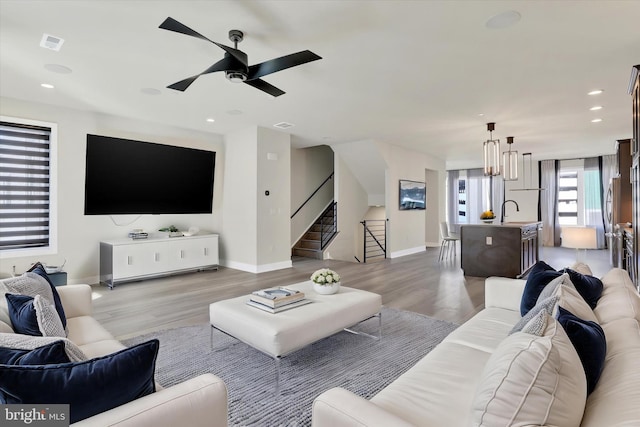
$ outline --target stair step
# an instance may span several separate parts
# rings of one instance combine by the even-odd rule
[[[297,245],[295,246],[296,248],[309,249],[315,249],[319,250],[321,247],[321,242],[318,240],[310,240],[302,239],[304,240],[299,241]]]
[[[319,232],[322,230],[326,233],[332,231],[334,227],[333,223],[329,224],[324,224],[326,225],[319,224],[315,224],[310,227],[309,231],[312,231]]]
[[[323,256],[322,251],[317,250],[313,249],[298,248],[294,248],[293,251],[293,255],[296,256],[300,256],[310,258],[319,259],[323,259]]]
[[[304,235],[303,239],[306,240],[314,240],[319,241],[321,237],[321,233],[318,231],[309,231]]]

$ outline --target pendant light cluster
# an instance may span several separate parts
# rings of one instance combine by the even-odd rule
[[[503,172],[501,171],[500,154],[500,143],[499,139],[493,139],[492,133],[495,129],[495,123],[491,122],[487,124],[487,129],[490,134],[489,139],[483,143],[484,159],[484,176],[497,176],[503,174],[504,181],[514,181],[518,179],[518,152],[511,149],[514,139],[512,136],[507,137],[508,151],[502,153],[502,168]]]

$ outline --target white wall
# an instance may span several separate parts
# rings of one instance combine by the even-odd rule
[[[443,207],[446,212],[446,206],[441,197],[444,196],[446,200],[446,192],[442,190],[446,188],[446,175],[439,171],[427,169],[425,172],[426,192],[425,227],[425,246],[440,246],[440,235],[439,228],[432,226],[436,218],[441,219],[437,222],[443,221]]]
[[[225,136],[226,151],[225,160],[223,219],[224,229],[221,239],[224,243],[221,253],[221,263],[229,267],[255,273],[290,267],[291,263],[290,238],[290,209],[291,201],[290,178],[290,135],[280,132],[258,127],[252,127],[229,134]]]
[[[222,185],[225,159],[224,148],[221,136],[152,123],[70,109],[44,104],[26,102],[9,98],[0,98],[0,115],[57,123],[58,127],[58,250],[56,254],[37,257],[25,257],[0,259],[0,272],[10,272],[14,264],[18,273],[24,271],[34,262],[39,260],[51,264],[58,264],[67,259],[65,269],[68,273],[70,283],[94,283],[98,282],[99,260],[99,241],[126,237],[130,228],[141,228],[151,232],[172,224],[181,229],[197,226],[203,231],[221,232]],[[135,222],[127,224],[137,216],[112,216],[117,225],[106,215],[84,216],[84,194],[86,139],[87,133],[216,151],[216,165],[212,214],[182,215],[143,215]]]
[[[360,184],[367,193],[369,206],[384,205],[385,185],[385,177],[384,172],[387,166],[374,140],[364,140],[355,142],[336,144],[332,146],[333,151],[342,158]]]
[[[361,232],[361,226],[359,222],[362,220],[369,207],[367,193],[341,156],[336,153],[334,159],[335,183],[338,218],[338,233],[325,253],[325,258],[355,262],[354,255],[361,259],[362,248],[357,245],[358,241],[358,237],[357,233]]]
[[[325,145],[320,146],[298,149],[291,149],[291,214],[302,205],[305,201],[334,170],[334,154],[332,149]],[[291,220],[291,247],[298,241],[322,211],[334,198],[334,181],[330,179],[316,194]]]
[[[386,175],[386,210],[388,220],[387,247],[388,257],[392,258],[424,251],[427,243],[433,244],[432,240],[439,234],[439,222],[445,219],[445,162],[429,155],[382,142],[376,142],[378,147],[388,167]],[[401,179],[420,181],[425,181],[428,189],[427,203],[432,205],[427,210],[400,211],[398,206],[399,192],[399,183]]]
[[[256,197],[258,189],[257,172],[257,128],[248,128],[225,135],[225,171],[223,192],[225,197],[222,212],[224,231],[221,235],[220,262],[224,265],[234,268],[247,269],[257,264],[257,201]]]
[[[258,131],[257,156],[257,172],[258,192],[256,196],[257,202],[257,272],[286,268],[291,266],[290,225],[291,199],[291,176],[290,135],[282,132],[259,127]],[[267,197],[266,191],[270,192]]]

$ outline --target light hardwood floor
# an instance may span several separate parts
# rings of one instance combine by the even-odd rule
[[[484,278],[464,276],[460,268],[459,248],[455,258],[438,263],[439,248],[428,248],[426,252],[403,257],[364,264],[330,260],[315,260],[304,258],[293,258],[293,268],[257,274],[222,267],[217,271],[209,271],[122,284],[111,290],[104,286],[93,285],[94,315],[117,339],[124,339],[152,331],[208,322],[208,307],[211,302],[246,294],[262,288],[305,281],[317,268],[330,267],[341,274],[343,285],[371,291],[382,295],[383,306],[412,311],[456,323],[462,323],[484,308]],[[575,250],[561,248],[542,248],[541,259],[558,269],[573,264],[576,258]],[[608,251],[588,251],[584,261],[589,264],[596,276],[601,276],[609,270]]]

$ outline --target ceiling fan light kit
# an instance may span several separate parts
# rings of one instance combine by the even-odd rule
[[[286,93],[280,89],[261,79],[264,76],[293,67],[317,60],[323,59],[311,51],[307,50],[276,58],[258,64],[248,65],[248,55],[236,48],[244,37],[244,32],[235,29],[229,31],[229,39],[234,43],[234,47],[230,47],[211,40],[174,19],[169,17],[158,27],[166,30],[176,32],[213,43],[225,51],[224,57],[199,74],[187,78],[168,86],[168,88],[180,91],[184,91],[200,76],[223,70],[227,79],[235,83],[244,83],[276,97]]]

